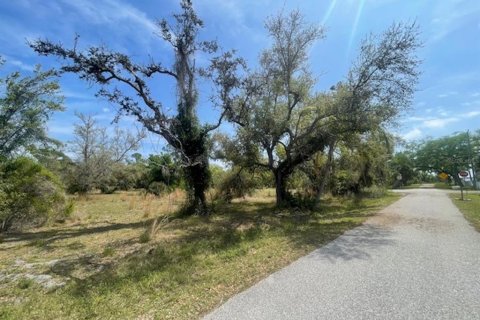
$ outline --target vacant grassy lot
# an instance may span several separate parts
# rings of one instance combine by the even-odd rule
[[[454,194],[450,194],[450,197],[454,203],[464,215],[469,222],[480,232],[480,194],[467,194],[469,195],[464,197],[469,200],[465,201],[459,200],[459,193]]]
[[[232,295],[258,281],[274,271],[361,223],[380,208],[398,199],[397,194],[375,199],[327,199],[317,212],[285,211],[276,212],[274,208],[274,191],[262,190],[252,196],[227,205],[217,205],[212,216],[208,218],[192,217],[180,219],[167,215],[176,210],[183,200],[181,192],[160,198],[139,195],[133,192],[110,195],[92,195],[87,199],[76,199],[76,213],[65,223],[24,232],[4,235],[0,244],[0,319],[195,319],[220,304]]]

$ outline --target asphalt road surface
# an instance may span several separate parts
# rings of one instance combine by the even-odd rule
[[[413,190],[404,190],[408,195],[382,211],[380,215],[371,218],[364,225],[349,231],[334,241],[273,274],[249,289],[233,297],[204,319],[422,319],[480,319],[480,234],[471,227],[448,197],[445,191],[430,189]]]

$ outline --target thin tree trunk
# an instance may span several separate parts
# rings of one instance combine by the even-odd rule
[[[333,155],[335,146],[335,142],[331,142],[329,146],[327,161],[324,167],[322,168],[321,175],[322,178],[318,187],[316,191],[315,202],[315,206],[316,206],[320,203],[320,199],[324,192],[327,183],[330,178],[332,169]]]

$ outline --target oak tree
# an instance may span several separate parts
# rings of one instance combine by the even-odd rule
[[[226,52],[212,57],[209,66],[203,69],[196,65],[195,58],[199,52],[212,55],[219,51],[216,41],[199,41],[199,33],[203,26],[203,22],[197,15],[190,0],[181,0],[181,13],[173,15],[175,24],[171,25],[165,20],[158,21],[158,25],[161,37],[170,45],[174,59],[173,65],[166,65],[152,59],[147,63],[136,63],[127,55],[109,50],[104,47],[91,47],[84,51],[77,50],[76,45],[70,49],[50,41],[40,39],[29,44],[39,55],[48,55],[62,58],[65,62],[60,71],[77,73],[80,78],[100,85],[99,95],[119,106],[119,114],[133,115],[149,132],[160,135],[177,154],[182,163],[189,192],[190,213],[207,214],[205,191],[209,185],[208,155],[209,151],[209,134],[220,126],[225,118],[233,117],[232,101],[234,92],[241,84],[236,72],[245,64],[231,52]],[[210,101],[221,110],[218,120],[212,124],[202,124],[198,117],[197,110],[199,94],[196,79],[201,76],[209,78],[215,87],[215,98]],[[149,83],[157,75],[167,77],[176,83],[176,106],[167,106],[155,98],[154,89]]]

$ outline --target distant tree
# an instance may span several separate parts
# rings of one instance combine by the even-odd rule
[[[266,27],[273,41],[272,47],[264,51],[260,60],[260,70],[250,75],[255,89],[245,93],[248,112],[243,112],[235,140],[228,146],[224,144],[225,153],[240,165],[263,167],[271,171],[275,178],[276,192],[276,201],[278,205],[288,202],[289,196],[286,182],[297,167],[310,159],[319,152],[327,152],[330,145],[342,140],[345,135],[369,132],[392,122],[401,111],[408,107],[418,78],[418,61],[414,54],[419,45],[416,25],[394,24],[381,37],[371,36],[365,39],[361,46],[359,56],[349,72],[346,80],[332,87],[332,92],[313,94],[314,77],[308,71],[308,50],[315,41],[323,36],[322,30],[315,26],[306,24],[303,17],[297,10],[286,16],[281,14],[267,20]]]
[[[179,187],[182,181],[181,168],[171,155],[167,153],[157,155],[150,155],[147,160],[147,180],[148,182],[147,191],[159,195],[164,192],[169,191],[177,187]]]
[[[109,136],[106,129],[98,125],[93,116],[79,113],[77,115],[79,122],[75,124],[74,133],[74,139],[70,144],[72,150],[76,156],[75,159],[77,166],[69,185],[69,191],[74,192],[85,193],[96,187],[107,193],[115,192],[116,186],[114,173],[116,164],[123,162],[131,152],[136,150],[139,146],[140,141],[145,137],[144,132],[140,132],[135,135],[115,127],[113,135]]]
[[[419,175],[419,171],[415,168],[414,154],[408,150],[399,152],[394,155],[389,163],[391,174],[392,187],[398,187],[401,185],[407,185],[413,183]],[[396,178],[400,177],[400,179]]]
[[[15,72],[9,75],[4,79],[0,79],[0,157],[4,157],[11,158],[20,152],[24,152],[33,145],[48,145],[56,142],[47,136],[46,128],[46,124],[53,112],[63,110],[63,99],[60,95],[58,82],[56,80],[57,73],[52,70],[46,71],[42,71],[38,65],[31,76],[22,76],[19,72]]]
[[[178,155],[184,169],[185,178],[189,189],[189,196],[190,213],[197,212],[201,214],[207,214],[205,192],[209,185],[210,178],[208,169],[209,133],[218,128],[224,119],[234,117],[233,101],[235,89],[242,85],[235,72],[245,64],[230,51],[213,58],[209,67],[203,69],[196,67],[195,58],[198,52],[213,54],[219,49],[215,41],[198,41],[198,35],[203,23],[194,11],[191,0],[181,0],[182,13],[174,14],[175,24],[170,26],[165,19],[158,23],[162,38],[171,45],[175,60],[171,67],[166,67],[160,63],[152,61],[146,65],[133,62],[129,57],[121,53],[112,52],[103,47],[91,47],[85,52],[80,52],[75,49],[68,49],[47,40],[38,40],[30,44],[35,51],[42,55],[53,55],[64,59],[71,63],[62,66],[61,71],[77,73],[81,79],[102,85],[98,95],[106,98],[120,107],[119,113],[131,114],[148,130],[163,137]],[[218,90],[211,102],[222,110],[217,123],[201,125],[197,114],[198,94],[196,81],[199,76],[210,78]],[[164,107],[160,101],[156,100],[148,81],[155,75],[165,76],[175,81],[177,89],[177,102],[173,110]]]
[[[458,174],[461,170],[467,170],[472,167],[473,159],[472,147],[469,143],[468,135],[465,131],[464,133],[459,133],[435,139],[426,140],[419,143],[414,151],[414,159],[416,168],[422,170],[436,173],[445,172],[454,180],[457,185],[464,185]]]

